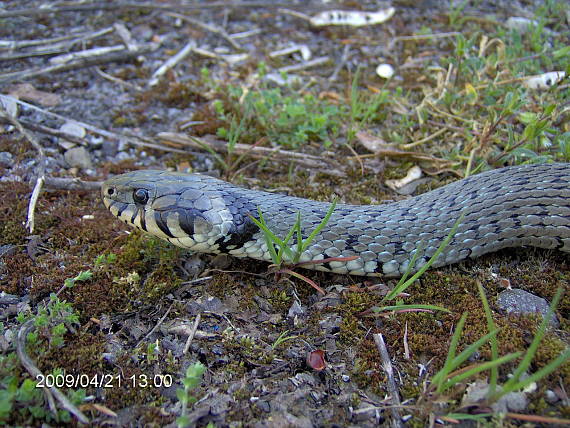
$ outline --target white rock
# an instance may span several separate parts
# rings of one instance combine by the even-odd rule
[[[376,71],[377,74],[381,77],[387,79],[391,78],[394,74],[395,73],[394,68],[389,64],[385,63],[377,66]]]

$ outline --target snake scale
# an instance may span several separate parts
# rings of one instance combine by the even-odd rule
[[[409,199],[382,205],[337,205],[329,221],[302,255],[301,261],[357,256],[353,261],[331,261],[315,265],[315,269],[346,274],[377,276],[400,276],[405,272],[415,251],[420,250],[412,271],[419,269],[433,255],[462,213],[463,218],[449,244],[432,265],[436,267],[510,247],[531,246],[570,252],[570,163],[513,166],[481,173]],[[279,237],[285,237],[300,211],[303,235],[308,236],[323,219],[330,204],[274,193],[245,189],[206,175],[149,170],[140,170],[113,177],[102,185],[103,201],[112,214],[129,225],[166,240],[175,245],[199,252],[230,255],[271,261],[266,242],[260,230],[249,218],[249,214],[257,216],[258,205],[270,229]]]

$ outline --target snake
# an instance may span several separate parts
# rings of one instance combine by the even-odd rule
[[[350,275],[397,277],[417,271],[436,255],[430,268],[443,266],[503,249],[528,246],[570,252],[570,162],[511,166],[479,173],[419,195],[398,201],[376,205],[337,204],[326,223],[300,255],[299,262],[312,262],[302,267]],[[101,190],[103,202],[113,215],[128,225],[165,240],[177,246],[196,252],[244,257],[271,262],[270,245],[274,245],[253,221],[261,212],[268,229],[283,240],[300,215],[301,239],[305,240],[325,218],[331,204],[278,193],[243,188],[210,176],[196,173],[189,174],[155,170],[137,170],[112,177],[103,183]],[[298,248],[295,233],[288,244],[293,252]],[[449,237],[448,244],[436,254],[443,241]]]

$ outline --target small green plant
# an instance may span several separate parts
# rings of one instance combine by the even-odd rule
[[[482,346],[485,344],[498,333],[498,329],[491,331],[470,345],[458,355],[456,355],[458,346],[463,330],[464,325],[467,318],[467,314],[465,311],[459,321],[454,332],[443,368],[432,377],[431,382],[437,394],[441,394],[446,390],[454,386],[462,381],[471,377],[480,372],[496,368],[500,365],[513,360],[522,354],[522,352],[512,353],[485,363],[475,365],[467,370],[457,372],[458,368]]]
[[[498,352],[499,345],[497,339],[498,330],[495,326],[485,293],[480,283],[478,283],[478,289],[486,317],[489,332],[457,354],[458,346],[467,317],[467,312],[463,314],[457,325],[453,334],[444,366],[431,378],[431,383],[427,391],[428,395],[440,396],[447,390],[469,379],[482,372],[490,371],[487,403],[492,404],[507,394],[521,390],[551,373],[570,359],[570,349],[567,349],[541,369],[527,377],[522,378],[523,373],[528,369],[544,336],[552,315],[562,296],[563,290],[559,288],[552,301],[547,314],[543,319],[530,345],[509,379],[502,386],[498,385],[498,370],[500,366],[513,360],[523,355],[521,351],[512,353],[499,357]],[[487,342],[491,345],[491,361],[471,365],[460,370],[461,365],[471,357]],[[445,416],[452,419],[467,419],[471,416],[458,413],[450,413]],[[477,416],[483,418],[490,415],[486,414]]]
[[[158,341],[156,342],[152,342],[148,343],[146,351],[146,358],[148,363],[152,363],[152,362],[157,360],[158,359],[158,355],[160,352]]]
[[[463,14],[465,8],[468,4],[470,0],[465,0],[459,4],[457,1],[450,0],[450,9],[448,15],[449,23],[452,28],[457,28],[462,26],[464,21]]]
[[[86,271],[81,271],[79,274],[72,278],[69,278],[65,279],[64,283],[64,287],[68,288],[72,288],[75,284],[76,282],[81,281],[85,281],[91,279],[93,274],[90,270]]]
[[[349,143],[353,141],[358,131],[363,127],[370,122],[373,117],[378,111],[382,105],[388,103],[390,94],[388,90],[382,90],[377,94],[371,97],[367,94],[363,94],[358,88],[358,82],[360,69],[357,69],[351,85],[349,119],[347,134],[347,140]]]
[[[299,336],[286,336],[289,332],[289,330],[285,330],[284,332],[279,335],[279,336],[271,346],[273,351],[274,350],[279,346],[285,342],[289,340],[291,340],[296,338]]]
[[[110,254],[101,254],[95,258],[94,263],[95,268],[97,268],[115,263],[117,259],[117,255],[113,253],[108,253]]]
[[[297,213],[296,221],[283,240],[276,236],[269,228],[263,216],[262,209],[258,207],[259,220],[250,215],[250,219],[262,230],[271,257],[274,264],[280,266],[284,262],[292,264],[298,263],[302,254],[308,247],[316,236],[328,223],[337,203],[336,198],[331,204],[324,218],[310,234],[305,240],[303,237],[301,226],[301,211]],[[289,246],[289,242],[295,233],[296,235],[296,247],[293,251]]]
[[[188,406],[193,404],[196,402],[196,398],[190,393],[202,382],[202,377],[206,369],[206,368],[201,362],[197,362],[187,368],[185,375],[182,381],[183,387],[176,390],[177,396],[181,404],[181,413],[176,421],[178,428],[183,428],[190,425],[190,421],[187,414]]]
[[[535,335],[523,358],[508,381],[502,386],[501,391],[496,391],[489,396],[489,401],[496,401],[501,397],[511,392],[523,389],[530,384],[543,378],[555,370],[561,365],[570,360],[570,348],[568,348],[557,357],[541,369],[522,380],[522,376],[529,367],[544,336],[555,309],[563,295],[563,288],[558,288],[547,313],[543,318]]]
[[[258,207],[259,220],[250,215],[250,219],[259,227],[263,234],[273,263],[278,269],[277,274],[285,273],[298,278],[308,283],[323,295],[324,291],[313,281],[286,266],[291,264],[293,268],[309,264],[319,264],[334,261],[350,261],[359,257],[338,257],[300,262],[301,256],[321,230],[326,226],[336,206],[336,198],[331,204],[324,218],[310,234],[307,238],[303,238],[303,234],[301,228],[301,215],[300,210],[297,214],[296,220],[284,239],[279,238],[270,229],[265,221],[260,207]],[[296,238],[296,245],[293,250],[288,244],[295,234]]]
[[[408,279],[409,274],[411,273],[419,256],[422,251],[422,242],[415,251],[409,263],[406,271],[400,279],[392,291],[387,294],[381,301],[381,303],[387,302],[396,299],[426,271],[437,259],[447,246],[455,234],[459,225],[463,219],[464,215],[462,213],[450,230],[448,234],[430,258],[413,276]],[[411,310],[437,310],[447,312],[451,312],[444,308],[434,305],[415,304],[411,305],[399,303],[395,305],[376,307],[372,308],[373,312]]]
[[[50,347],[59,347],[63,345],[63,337],[67,331],[75,325],[79,325],[79,316],[70,303],[60,300],[56,294],[52,293],[48,303],[45,307],[39,307],[36,315],[32,316],[34,323],[35,331],[28,333],[28,342],[36,344],[40,338],[47,340]],[[26,321],[29,317],[22,313],[17,316],[18,321],[22,323]]]
[[[17,410],[20,416],[30,424],[41,421],[61,423],[71,422],[71,415],[67,409],[59,409],[54,413],[48,408],[42,388],[36,388],[37,381],[21,376],[16,352],[11,352],[6,355],[0,355],[0,423],[12,420],[12,413]],[[70,303],[61,300],[56,294],[52,293],[46,305],[39,306],[36,314],[19,313],[16,318],[21,324],[32,323],[34,329],[28,333],[25,340],[28,346],[32,345],[36,352],[40,354],[45,352],[45,342],[51,348],[60,348],[64,343],[64,335],[75,326],[79,324],[79,316]],[[85,389],[68,390],[68,397],[73,404],[77,405],[84,402],[85,396]],[[64,286],[72,287],[75,281],[90,279],[90,272],[82,272],[75,277],[68,280]],[[51,373],[54,378],[62,377],[63,373],[62,369],[56,369]]]
[[[291,149],[297,149],[312,141],[319,142],[328,148],[332,143],[332,138],[338,134],[339,130],[338,116],[341,112],[338,106],[319,99],[310,93],[302,95],[288,88],[268,88],[263,83],[260,89],[245,92],[242,88],[230,85],[224,90],[223,97],[225,101],[218,99],[213,104],[216,115],[228,124],[218,130],[218,135],[231,141],[232,134],[240,136],[245,141],[254,142],[266,137],[272,144]]]

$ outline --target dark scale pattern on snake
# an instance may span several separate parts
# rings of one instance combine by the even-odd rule
[[[337,257],[359,256],[356,260],[345,262],[334,261],[314,266],[319,270],[370,276],[401,276],[421,242],[422,249],[412,271],[419,269],[434,253],[462,213],[464,217],[451,241],[432,266],[437,267],[509,247],[530,246],[570,252],[570,164],[539,164],[503,168],[475,175],[410,199],[378,206],[337,205],[329,222],[303,254],[300,261]],[[252,213],[256,218],[259,205],[270,229],[283,239],[295,221],[297,212],[301,212],[302,228],[305,238],[321,222],[330,204],[278,194],[245,189],[205,175],[142,170],[117,176],[105,182],[102,188],[103,201],[111,213],[128,224],[179,246],[199,252],[220,253],[271,261],[263,235],[247,215]]]

